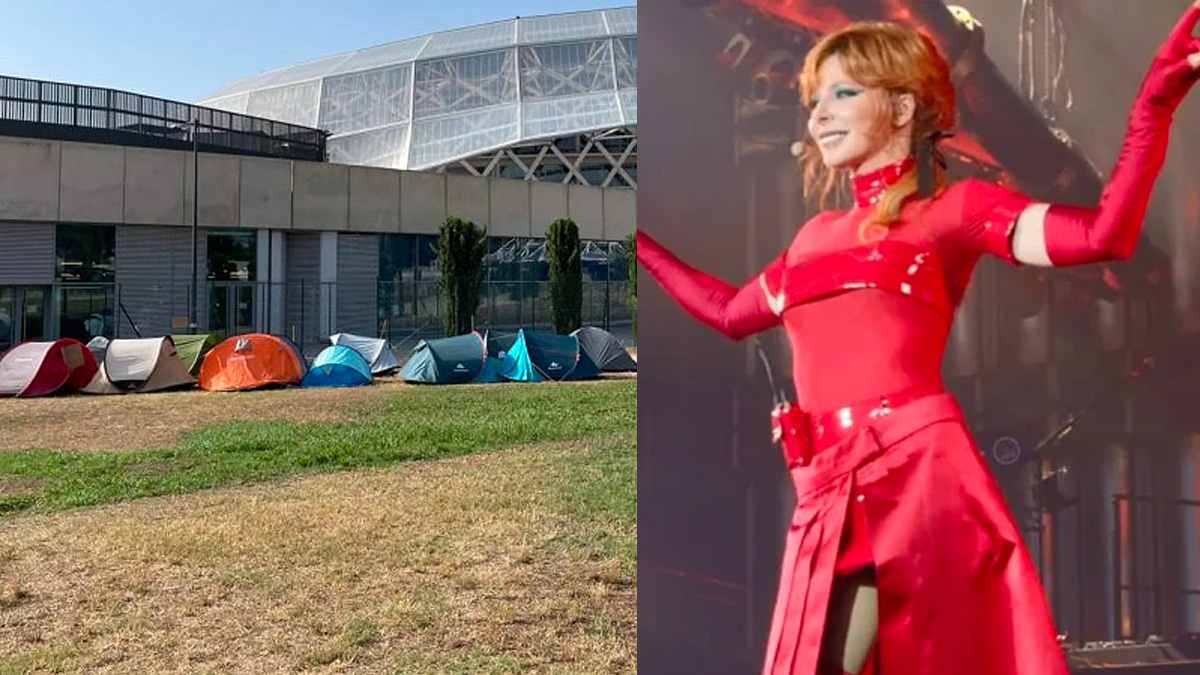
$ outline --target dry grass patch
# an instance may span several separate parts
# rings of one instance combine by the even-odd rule
[[[19,517],[0,523],[0,673],[320,673],[343,672],[415,675],[465,673],[611,674],[636,672],[636,524],[623,517],[580,518],[563,500],[580,455],[633,454],[631,438],[527,446],[495,453],[313,477],[51,515]],[[616,551],[598,542],[621,541]]]
[[[219,393],[196,390],[117,396],[72,395],[29,399],[0,398],[0,427],[6,430],[0,438],[0,451],[31,449],[75,450],[112,450],[125,451],[170,446],[178,443],[186,431],[211,425],[216,421],[250,420],[308,422],[335,422],[355,420],[361,403],[385,397],[409,385],[398,381],[381,380],[376,386],[338,389],[318,388],[293,388],[234,393]]]
[[[15,497],[29,494],[33,494],[42,489],[47,482],[45,479],[29,477],[0,475],[0,498]]]

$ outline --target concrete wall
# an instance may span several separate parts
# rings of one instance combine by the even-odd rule
[[[627,189],[542,183],[449,174],[423,173],[264,158],[201,153],[199,160],[199,225],[208,228],[235,227],[371,233],[435,233],[446,216],[459,216],[487,226],[491,236],[542,236],[552,220],[568,215],[578,223],[583,238],[617,240],[632,232],[636,224],[636,193]],[[190,152],[8,137],[0,137],[0,237],[7,222],[44,223],[70,222],[190,227],[192,219],[193,160]]]
[[[69,143],[62,146],[61,176],[58,215],[61,220],[71,222],[83,221],[95,223],[120,223],[124,221],[124,192],[125,150],[117,146]]]

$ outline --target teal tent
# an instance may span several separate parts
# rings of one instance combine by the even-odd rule
[[[315,359],[311,367],[300,383],[302,387],[343,387],[368,385],[372,383],[371,368],[367,361],[354,349],[343,345],[333,345],[322,350]]]
[[[399,375],[401,379],[413,383],[453,384],[499,382],[496,372],[497,364],[487,354],[484,340],[477,332],[448,338],[424,340],[417,344]]]
[[[513,381],[534,382],[545,380],[576,380],[600,377],[601,370],[582,348],[577,337],[521,330],[513,340],[510,336],[500,336],[488,342],[489,350],[500,359],[500,376]]]
[[[590,379],[600,377],[601,370],[583,348],[576,336],[536,332],[525,332],[525,345],[532,363],[543,377],[557,381]]]
[[[532,363],[526,344],[526,333],[522,330],[514,336],[506,335],[488,339],[488,350],[498,361],[498,373],[502,378],[518,382],[540,382],[543,378]]]

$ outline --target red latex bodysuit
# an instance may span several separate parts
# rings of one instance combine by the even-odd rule
[[[1012,228],[1031,200],[1021,194],[977,180],[958,182],[932,199],[906,203],[899,220],[878,240],[864,243],[857,234],[881,193],[913,167],[911,159],[855,180],[855,209],[822,213],[804,225],[786,251],[743,287],[736,289],[685,264],[642,231],[638,231],[638,260],[690,314],[735,340],[782,324],[793,348],[795,385],[813,455],[788,460],[798,501],[788,533],[763,675],[809,675],[820,672],[818,662],[832,586],[836,576],[873,565],[879,600],[878,665],[882,674],[1063,675],[1067,672],[1039,581],[1006,505],[977,449],[954,399],[941,391],[940,365],[953,314],[980,256],[987,253],[1015,262],[1011,248]],[[1044,217],[1045,248],[1053,265],[1069,265],[1128,257],[1133,252],[1154,180],[1163,164],[1171,115],[1197,76],[1182,59],[1197,46],[1189,36],[1200,14],[1192,7],[1157,57],[1131,114],[1125,144],[1097,209],[1050,206]]]
[[[893,227],[885,239],[865,245],[858,241],[859,223],[873,212],[873,199],[911,166],[911,160],[855,181],[858,206],[850,211],[821,213],[802,228],[787,251],[724,304],[725,332],[735,338],[782,324],[793,347],[795,384],[800,406],[814,415],[835,418],[857,404],[916,393],[917,399],[876,420],[867,436],[859,419],[829,433],[813,429],[815,456],[810,464],[792,467],[798,502],[788,536],[764,674],[814,673],[833,577],[874,564],[881,607],[879,654],[884,662],[932,664],[941,657],[959,673],[1018,672],[971,665],[976,657],[993,664],[1002,656],[980,648],[980,635],[992,636],[1011,660],[1013,641],[1033,644],[1039,668],[1020,672],[1061,673],[1061,657],[1035,574],[1003,501],[966,434],[960,413],[941,387],[940,364],[955,307],[981,254],[1008,255],[1008,235],[1017,215],[1030,202],[1026,197],[974,179],[958,183],[927,204],[906,206],[903,222]],[[980,590],[1012,582],[1019,591],[1004,602],[1017,606],[995,618],[996,606],[978,600]],[[645,262],[664,254],[653,240],[639,232],[639,254]],[[942,542],[923,561],[916,550],[923,539],[936,537]],[[881,448],[873,434],[904,435],[901,441]],[[968,538],[944,539],[955,531],[972,533]],[[877,470],[884,462],[898,464],[883,475]],[[950,482],[956,488],[942,493],[936,486]],[[943,606],[935,615],[921,608]],[[850,465],[831,468],[839,459]]]

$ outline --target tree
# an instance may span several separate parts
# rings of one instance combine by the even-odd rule
[[[629,300],[632,313],[634,336],[637,337],[637,273],[636,250],[636,231],[626,237],[624,242],[628,268],[628,288]]]
[[[582,297],[581,247],[578,228],[574,221],[568,218],[561,218],[552,222],[548,229],[546,246],[549,259],[549,276],[553,327],[556,333],[566,335],[582,326]]]
[[[443,292],[445,311],[443,317],[446,337],[469,333],[473,330],[473,317],[479,303],[479,293],[483,268],[482,262],[486,247],[486,231],[470,221],[451,216],[440,226],[437,247],[438,265],[440,273],[440,285]]]

